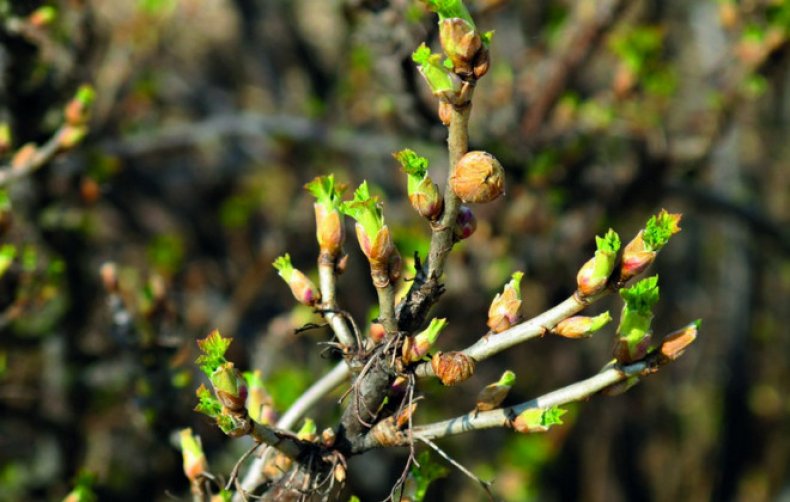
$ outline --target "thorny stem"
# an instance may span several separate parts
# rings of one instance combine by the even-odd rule
[[[608,294],[608,289],[599,294],[591,297],[581,298],[575,293],[561,303],[542,313],[509,329],[497,334],[490,334],[483,337],[473,344],[461,351],[478,362],[486,359],[513,346],[533,338],[542,336],[561,321],[581,311],[589,305]],[[430,363],[423,363],[415,368],[415,374],[421,378],[436,376]]]
[[[320,256],[318,261],[319,279],[319,287],[321,292],[322,304],[324,311],[324,316],[342,345],[349,347],[355,347],[356,343],[355,338],[351,332],[343,316],[333,312],[337,309],[336,294],[336,275],[335,270],[336,264],[334,259],[322,256]]]
[[[4,166],[0,166],[0,188],[15,180],[31,174],[38,169],[50,162],[61,149],[61,140],[67,126],[61,126],[44,145],[37,147],[36,153],[24,164],[18,167]]]

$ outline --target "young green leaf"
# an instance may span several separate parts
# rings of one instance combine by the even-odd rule
[[[210,377],[216,369],[225,363],[224,355],[232,341],[232,338],[225,338],[221,336],[218,330],[213,330],[205,339],[197,341],[199,348],[204,354],[199,356],[196,362],[204,373]]]

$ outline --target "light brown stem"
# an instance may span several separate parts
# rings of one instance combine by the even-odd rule
[[[321,256],[318,261],[319,279],[319,287],[321,292],[322,304],[323,309],[325,309],[324,316],[327,321],[340,342],[342,344],[348,347],[356,347],[356,340],[347,323],[343,316],[332,311],[337,309],[336,294],[336,280],[335,263],[334,259]]]

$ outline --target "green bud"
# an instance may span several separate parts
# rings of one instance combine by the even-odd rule
[[[618,339],[615,349],[615,357],[621,362],[629,363],[640,359],[646,355],[650,343],[651,327],[653,316],[652,309],[659,299],[658,276],[653,276],[640,281],[630,288],[625,288],[620,291],[620,295],[625,301],[617,331]]]
[[[617,256],[621,243],[618,234],[611,229],[602,237],[596,236],[596,243],[597,249],[593,258],[588,261],[579,271],[577,275],[577,285],[579,293],[583,296],[590,296],[599,293],[604,289],[613,270]]]
[[[580,316],[574,316],[560,322],[551,332],[555,334],[567,338],[575,339],[582,338],[587,338],[607,324],[612,320],[611,316],[608,311],[594,317]]]
[[[179,435],[183,461],[183,469],[186,476],[191,482],[197,481],[208,469],[205,455],[202,448],[202,444],[198,436],[193,435],[191,428],[185,428],[180,431]]]
[[[466,21],[474,28],[474,22],[467,8],[462,0],[422,0],[430,10],[438,14],[440,22],[441,21],[448,18],[460,18]]]
[[[301,428],[297,434],[298,439],[306,441],[314,441],[317,436],[317,427],[315,422],[310,418],[305,418],[303,424]]]
[[[224,355],[232,342],[232,338],[226,338],[222,337],[219,331],[215,329],[204,339],[197,341],[198,347],[203,354],[199,356],[196,362],[204,373],[210,378],[216,369],[226,362]]]
[[[550,427],[557,424],[562,424],[561,416],[567,412],[557,406],[548,408],[530,408],[521,412],[512,423],[514,429],[519,432],[523,433],[542,432],[548,431]]]
[[[407,337],[402,348],[403,359],[407,364],[419,361],[426,356],[436,341],[442,330],[447,326],[447,319],[439,319],[433,318],[426,329],[412,337]]]
[[[462,95],[462,79],[442,63],[441,55],[432,53],[430,49],[423,43],[415,51],[412,55],[413,61],[419,65],[419,71],[431,89],[432,93],[439,98],[454,104],[460,104],[464,99]]]
[[[287,253],[279,257],[273,263],[274,267],[289,286],[294,297],[299,302],[308,306],[313,306],[319,303],[321,298],[320,291],[312,281],[303,273],[292,266],[290,255]]]

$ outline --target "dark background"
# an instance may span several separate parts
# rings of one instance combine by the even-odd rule
[[[432,176],[442,184],[446,170],[445,129],[436,119],[435,104],[409,58],[423,39],[437,47],[436,23],[413,1],[358,0],[62,0],[57,19],[45,29],[20,34],[12,25],[44,3],[0,0],[0,119],[13,127],[13,147],[46,140],[62,120],[62,108],[81,82],[93,82],[97,92],[89,136],[79,148],[8,188],[13,222],[1,239],[26,251],[0,279],[0,500],[60,500],[80,469],[93,472],[100,500],[167,500],[188,494],[172,432],[189,425],[202,436],[213,472],[227,474],[247,443],[227,439],[193,411],[195,340],[216,327],[235,340],[229,357],[240,367],[261,369],[281,411],[334,361],[315,344],[328,338],[324,330],[295,335],[293,329],[316,319],[308,309],[298,308],[269,264],[288,250],[298,268],[313,273],[316,255],[311,200],[301,185],[329,171],[353,187],[366,178],[385,201],[385,213],[404,257],[426,252],[429,231],[405,200],[405,179],[390,154],[407,146],[432,159]],[[657,258],[662,296],[653,326],[662,334],[702,317],[701,338],[681,359],[617,398],[599,397],[570,408],[565,425],[543,435],[521,436],[503,429],[443,440],[440,444],[484,479],[496,477],[495,494],[509,500],[775,500],[790,496],[790,440],[788,303],[790,234],[788,230],[790,81],[790,4],[785,0],[521,1],[469,0],[481,29],[495,29],[491,70],[476,89],[470,132],[471,147],[494,153],[507,169],[507,197],[475,209],[479,230],[450,256],[446,292],[435,313],[451,321],[439,344],[444,350],[467,346],[484,333],[487,304],[514,270],[524,270],[525,315],[535,315],[573,292],[576,271],[594,250],[594,236],[612,226],[626,241],[660,208],[684,213],[683,230]],[[471,409],[476,392],[508,367],[518,374],[513,404],[591,375],[610,359],[612,326],[586,341],[539,338],[479,365],[474,379],[454,389],[425,384],[417,423],[447,418]],[[405,451],[371,453],[351,461],[352,491],[365,500],[381,500],[400,473]],[[349,238],[350,266],[339,282],[341,304],[366,326],[375,297],[363,256]],[[431,489],[429,500],[481,500],[481,490],[456,471]],[[111,298],[102,287],[98,269],[106,261],[117,263],[120,294]],[[321,429],[331,425],[339,413],[335,395],[311,413]],[[591,309],[616,314],[621,305],[614,297]]]

